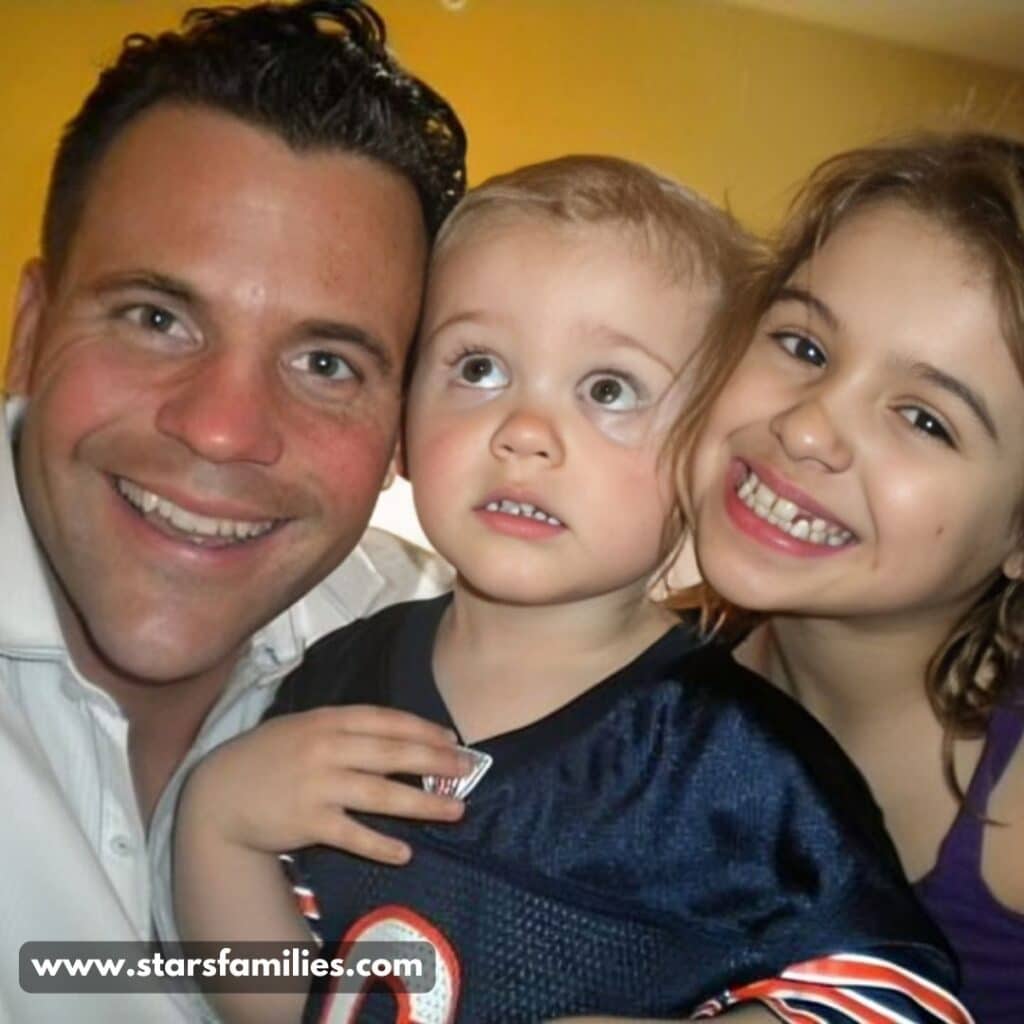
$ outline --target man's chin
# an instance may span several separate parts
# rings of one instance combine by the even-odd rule
[[[160,628],[119,628],[116,637],[105,637],[98,631],[92,634],[83,658],[76,656],[78,667],[88,679],[105,688],[132,687],[169,687],[178,684],[201,684],[205,680],[212,686],[221,686],[227,681],[245,645],[245,639],[236,639],[214,626],[202,631],[191,630],[173,631],[162,624]]]

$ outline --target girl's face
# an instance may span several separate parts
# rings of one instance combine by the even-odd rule
[[[698,559],[705,577],[724,598],[749,609],[814,617],[883,616],[891,627],[960,614],[1004,567],[1016,574],[1020,558],[1019,511],[1024,493],[1024,388],[1003,336],[990,278],[980,261],[936,221],[892,201],[856,212],[796,272],[761,321],[750,348],[716,405],[696,451],[692,479]]]

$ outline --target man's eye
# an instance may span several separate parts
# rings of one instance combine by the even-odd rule
[[[495,358],[481,353],[468,353],[459,359],[455,365],[455,378],[459,385],[485,389],[496,389],[506,386],[509,382],[509,377],[505,370]]]
[[[635,411],[641,403],[641,396],[636,385],[618,374],[596,373],[587,376],[581,383],[580,392],[585,399],[604,409],[617,412]]]
[[[779,331],[771,335],[781,348],[797,359],[822,368],[827,364],[827,357],[824,351],[817,343],[803,335],[789,331]]]
[[[124,309],[121,315],[130,322],[146,330],[177,337],[187,337],[188,333],[184,324],[173,314],[164,308],[153,304],[141,303]]]
[[[290,361],[290,366],[305,373],[331,381],[338,381],[350,379],[358,376],[349,363],[341,356],[333,352],[322,350],[316,350],[301,354]]]
[[[950,433],[937,416],[918,406],[908,406],[898,410],[899,414],[905,418],[915,429],[936,439],[949,447],[954,448],[955,444]]]

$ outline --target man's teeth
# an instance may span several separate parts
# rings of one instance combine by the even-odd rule
[[[759,517],[796,539],[825,546],[838,547],[853,541],[853,535],[850,531],[804,511],[792,501],[778,496],[749,469],[748,474],[737,490],[737,495],[744,504]]]
[[[190,512],[162,497],[122,478],[117,478],[117,489],[122,496],[145,516],[156,516],[198,542],[213,538],[220,538],[232,541],[241,541],[256,538],[270,531],[274,524],[274,520],[248,521],[209,517]]]
[[[557,526],[564,526],[560,520],[531,504],[504,499],[500,501],[491,501],[485,505],[486,511],[497,512],[529,518]]]

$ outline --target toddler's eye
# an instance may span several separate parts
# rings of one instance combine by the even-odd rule
[[[457,361],[455,368],[456,382],[463,386],[486,389],[495,389],[506,386],[509,382],[509,376],[498,360],[491,356],[480,353],[468,353]]]
[[[910,406],[898,410],[899,414],[905,418],[915,429],[930,436],[952,448],[955,444],[950,433],[937,416],[920,407]]]
[[[289,361],[292,367],[310,375],[330,381],[348,380],[356,376],[350,364],[342,357],[336,353],[325,350],[315,350],[303,353]]]
[[[798,360],[820,367],[827,365],[827,357],[823,349],[815,342],[806,336],[790,331],[779,331],[770,335],[785,351]]]
[[[618,374],[603,373],[590,374],[581,383],[580,390],[585,399],[604,409],[617,412],[633,411],[640,405],[641,399],[638,386]]]

